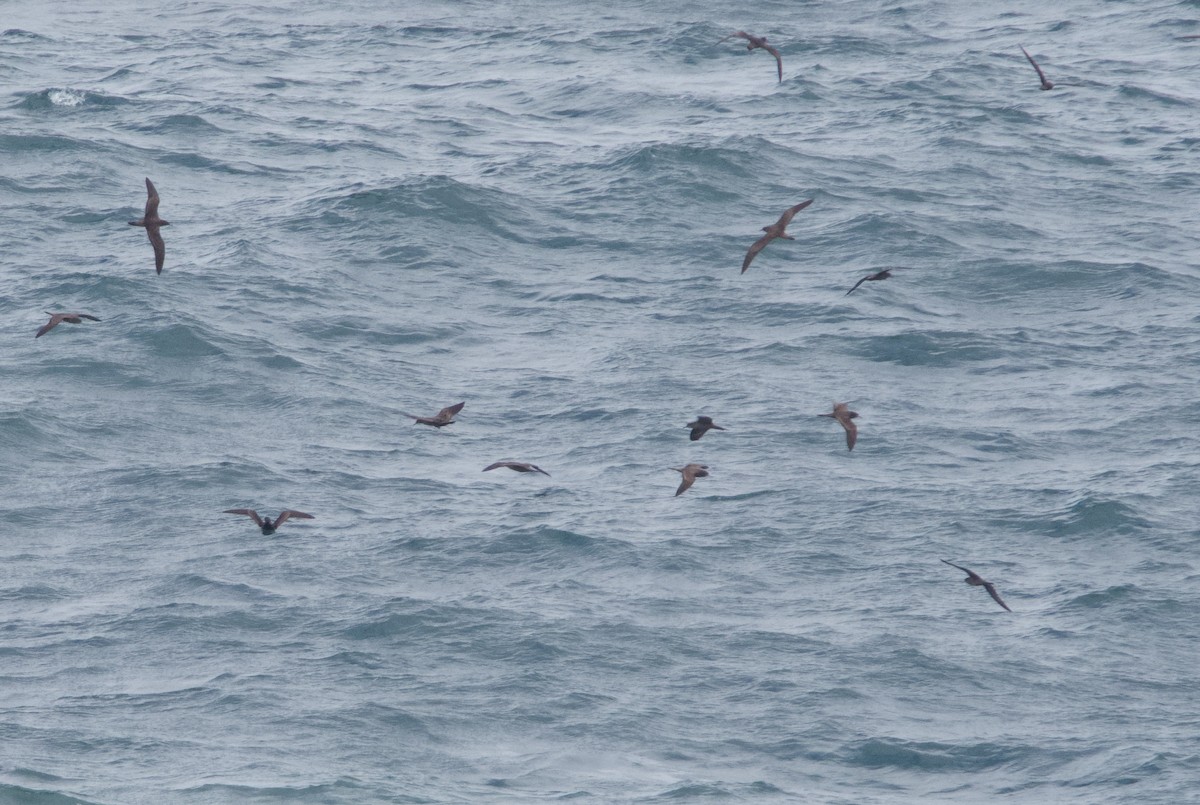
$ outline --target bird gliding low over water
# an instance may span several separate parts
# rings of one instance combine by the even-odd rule
[[[850,411],[847,403],[835,403],[833,413],[819,414],[819,416],[833,418],[839,422],[845,430],[848,450],[853,450],[857,437],[857,428],[855,424],[852,420],[860,415],[856,412]]]
[[[156,273],[161,274],[165,258],[165,244],[160,232],[160,227],[169,225],[171,223],[158,217],[159,196],[151,180],[147,177],[145,181],[148,196],[145,206],[144,215],[141,219],[134,221],[128,221],[129,225],[143,227],[145,228],[155,254]]]
[[[964,580],[968,585],[984,587],[993,599],[1002,607],[1008,611],[1012,611],[1002,599],[995,588],[993,584],[987,581],[971,570],[948,561],[942,558],[943,562],[968,574],[967,578]]]
[[[505,461],[498,461],[486,467],[481,471],[485,472],[499,468],[507,468],[522,473],[526,473],[533,472],[540,473],[549,477],[549,474],[536,465],[527,462]]]
[[[787,209],[774,224],[761,228],[766,234],[758,239],[749,249],[744,259],[741,272],[745,273],[754,257],[760,252],[774,239],[779,238],[791,240],[796,240],[793,236],[788,235],[785,230],[795,214],[813,203],[813,199],[809,199]]]
[[[682,474],[682,481],[675,494],[676,497],[688,490],[694,483],[696,478],[709,476],[708,466],[695,463],[690,463],[681,468],[670,468]]]
[[[847,296],[854,292],[857,288],[865,282],[872,281],[881,281],[892,277],[892,272],[899,269],[884,269],[861,278],[846,294]]]
[[[259,526],[263,535],[271,535],[290,518],[301,519],[315,519],[313,515],[293,510],[283,510],[273,522],[269,517],[260,517],[254,509],[230,509],[222,512],[232,514],[248,516]]]
[[[49,322],[41,327],[35,335],[35,339],[47,333],[59,324],[63,322],[74,324],[80,324],[85,319],[99,322],[100,319],[92,315],[80,313],[56,313],[47,312],[50,318]]]
[[[425,424],[439,429],[456,421],[454,417],[462,410],[465,405],[465,401],[447,407],[442,409],[435,415],[431,417],[422,417],[402,412],[403,415],[415,419],[414,424]]]
[[[762,49],[771,54],[776,59],[777,63],[778,81],[782,82],[782,59],[778,50],[769,44],[766,37],[760,37],[752,35],[744,31],[739,30],[728,35],[718,42],[718,45],[731,38],[737,37],[746,39],[748,41],[747,50],[750,51],[757,48]]]
[[[689,437],[691,441],[698,441],[709,429],[724,430],[726,429],[715,424],[710,416],[698,415],[695,421],[688,423],[687,427],[691,429]]]

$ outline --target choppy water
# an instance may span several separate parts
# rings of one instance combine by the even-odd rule
[[[128,3],[6,4],[0,47],[3,250],[0,259],[0,535],[0,802],[35,803],[693,802],[1185,803],[1200,787],[1198,506],[1197,117],[1200,47],[1197,3],[759,3]],[[148,175],[161,192],[167,269],[158,277],[139,217]],[[813,204],[739,276],[744,250],[785,207],[811,196]],[[223,508],[312,511],[268,538]],[[782,85],[769,55],[718,39],[736,27],[771,37],[783,54]],[[970,566],[995,583],[1015,613],[1006,613],[939,558]],[[47,310],[82,310],[102,318],[32,339]],[[845,399],[861,414],[855,451],[823,412]],[[464,399],[461,421],[439,432],[408,421]],[[681,498],[672,468],[692,460],[713,469]],[[505,457],[536,462],[553,477],[479,470]],[[691,444],[683,426],[700,412],[729,428]],[[1033,52],[1059,88],[1042,93],[1018,45]],[[844,296],[857,278],[892,265],[908,269]]]

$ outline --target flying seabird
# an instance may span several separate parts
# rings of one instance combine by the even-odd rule
[[[465,401],[444,408],[432,417],[421,417],[402,412],[403,415],[414,419],[416,424],[418,423],[432,426],[436,428],[440,428],[456,421],[453,417],[459,413],[465,405]]]
[[[994,600],[1007,611],[1012,611],[1005,603],[997,592],[993,584],[987,581],[971,570],[943,559],[943,562],[956,568],[968,574],[965,581],[968,585],[975,586],[983,586]]]
[[[273,522],[270,518],[262,518],[253,509],[230,509],[222,512],[249,516],[261,529],[262,535],[271,535],[290,518],[303,519],[315,519],[312,515],[294,510],[283,510]]]
[[[156,269],[156,273],[161,274],[165,257],[165,245],[160,233],[160,227],[169,225],[169,222],[158,217],[159,195],[150,179],[146,177],[145,182],[148,194],[143,217],[136,221],[129,221],[129,225],[144,227],[154,250]]]
[[[549,474],[536,465],[527,462],[505,461],[498,461],[484,468],[483,473],[498,468],[508,468],[517,472],[523,473],[534,472],[540,473],[549,477]]]
[[[754,257],[760,252],[775,238],[781,238],[791,240],[796,240],[784,231],[796,213],[810,205],[814,201],[810,199],[789,208],[784,212],[775,224],[761,228],[766,234],[757,240],[749,249],[744,259],[741,271],[744,274]]]
[[[1021,45],[1020,48],[1037,73],[1041,82],[1040,90],[1051,90],[1055,85],[1047,79],[1043,71],[1030,54]]]
[[[710,416],[698,415],[695,421],[688,423],[687,427],[691,429],[690,436],[690,441],[697,441],[710,429],[724,430],[726,429],[715,424]]]
[[[696,478],[709,476],[708,466],[694,463],[690,463],[681,468],[670,468],[682,474],[682,481],[674,496],[679,496],[693,485]]]
[[[857,430],[856,426],[852,420],[860,415],[856,412],[850,411],[847,403],[835,403],[834,408],[832,413],[821,414],[818,416],[834,418],[845,428],[848,450],[852,450],[856,442],[857,434]]]
[[[878,281],[885,280],[891,277],[893,271],[899,269],[893,268],[889,268],[873,273],[862,278],[846,293],[847,296],[854,292],[863,282],[870,281]]]
[[[743,31],[737,31],[723,38],[718,44],[722,43],[730,38],[739,37],[748,40],[747,50],[751,51],[756,48],[763,49],[775,57],[777,63],[779,83],[782,81],[782,60],[779,51],[774,47],[769,45],[766,37],[758,37]]]
[[[92,315],[80,313],[56,313],[47,312],[50,318],[49,322],[41,327],[35,335],[35,339],[45,334],[62,322],[75,324],[79,324],[85,319],[98,322],[100,319]]]

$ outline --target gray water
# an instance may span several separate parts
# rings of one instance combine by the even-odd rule
[[[1197,477],[1200,353],[1196,253],[1200,52],[1198,3],[618,3],[87,3],[4,6],[0,280],[0,559],[0,803],[450,802],[1183,803],[1200,787]],[[148,176],[160,191],[167,265],[158,277],[140,217]],[[745,250],[784,209],[810,197],[813,204],[740,275]],[[224,508],[312,512],[268,537]],[[738,28],[769,37],[783,55],[783,82],[770,55],[720,38]],[[855,450],[825,413],[838,400],[860,413]],[[464,400],[458,422],[437,431],[407,419]],[[996,584],[1010,614],[939,559],[967,566]],[[101,317],[32,337],[56,309]],[[707,463],[712,473],[677,498],[678,466]],[[480,470],[498,459],[534,461],[551,476]],[[727,428],[690,443],[685,424],[702,412]],[[1058,87],[1043,93],[1019,46],[1032,52]],[[846,292],[862,276],[891,266],[896,276]]]

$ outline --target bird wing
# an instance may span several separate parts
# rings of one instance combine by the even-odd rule
[[[88,314],[76,313],[74,315],[80,318],[86,319],[94,321],[101,321],[99,318]]]
[[[984,582],[983,585],[992,598],[1002,607],[1006,610],[1011,612],[1011,610],[1002,599],[996,590],[994,585],[989,582]]]
[[[772,55],[773,55],[777,62],[778,74],[779,81],[782,82],[782,60],[781,55],[775,47],[765,44],[764,49]]]
[[[949,560],[942,559],[941,561],[966,573],[970,576],[976,575],[971,570],[948,561]]]
[[[696,441],[700,439],[709,428],[710,426],[706,424],[701,424],[692,428],[690,432],[689,439],[692,441]]]
[[[685,468],[682,472],[683,477],[681,482],[674,496],[679,496],[693,485],[695,480],[695,476]]]
[[[145,181],[148,195],[146,203],[144,216],[147,220],[157,217],[157,211],[160,199],[158,194],[151,180],[147,177]]]
[[[776,225],[781,231],[791,222],[796,213],[812,204],[814,199],[808,199],[785,210],[778,221]]]
[[[302,519],[315,519],[312,515],[294,510],[283,510],[274,523],[276,529],[282,526],[289,518]]]
[[[853,421],[845,411],[839,412],[841,415],[836,416],[837,421],[842,425],[846,432],[846,438],[848,450],[852,450],[856,442],[857,436],[857,427]]]
[[[765,234],[754,243],[749,249],[743,261],[741,273],[745,273],[754,257],[768,245],[775,236],[771,234]]]
[[[869,279],[872,275],[868,275],[860,279],[846,294],[848,296],[862,284]]]
[[[967,568],[951,563],[946,560],[941,560],[968,574],[968,580],[973,582],[977,585],[983,585],[985,586],[989,584],[983,578],[973,571]]]
[[[736,31],[722,38],[718,43],[721,43],[731,38],[740,37],[749,40],[753,37],[744,31]]]
[[[48,332],[56,326],[62,321],[62,317],[57,315],[52,314],[49,322],[41,327],[37,332],[35,336],[35,339],[43,335]]]
[[[465,401],[442,409],[432,418],[440,422],[447,422],[460,412],[465,405]]]
[[[1043,71],[1030,54],[1021,46],[1022,51],[1039,76],[1039,78],[1043,85],[1049,83]]]
[[[249,516],[257,525],[261,527],[263,523],[256,511],[251,509],[232,509],[223,511],[223,513],[228,513]]]
[[[493,470],[497,468],[506,467],[510,466],[510,462],[498,461],[484,468],[482,471],[485,472]]]
[[[160,227],[147,224],[145,228],[147,232],[149,240],[153,247],[155,257],[156,273],[161,274],[165,258],[165,244],[160,232]]]
[[[546,472],[535,464],[528,464],[527,466],[532,470],[547,476],[550,477],[550,474]]]

